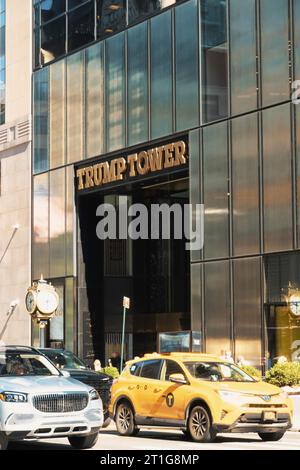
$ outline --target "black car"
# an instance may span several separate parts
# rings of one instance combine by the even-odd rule
[[[110,401],[111,389],[113,379],[109,375],[91,370],[86,364],[71,352],[61,349],[44,348],[46,349],[38,349],[51,360],[57,368],[62,369],[70,373],[71,377],[79,381],[91,386],[97,390],[101,398],[103,403],[104,419],[104,423],[103,427],[106,427],[110,422],[108,409]]]

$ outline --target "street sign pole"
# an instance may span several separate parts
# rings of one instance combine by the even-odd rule
[[[123,300],[123,319],[122,334],[121,353],[120,369],[120,373],[122,373],[123,369],[124,355],[125,337],[126,319],[126,310],[130,308],[130,300],[128,297],[124,297]]]
[[[123,369],[124,356],[124,352],[125,334],[126,316],[126,307],[123,307],[123,321],[122,336],[121,353],[120,371],[120,373],[121,373]]]

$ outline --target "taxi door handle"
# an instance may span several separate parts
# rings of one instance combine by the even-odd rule
[[[131,386],[129,386],[128,389],[131,390],[135,389],[135,386],[133,385]]]
[[[156,388],[155,390],[154,388],[154,393],[158,393],[162,391],[162,389],[160,389]]]

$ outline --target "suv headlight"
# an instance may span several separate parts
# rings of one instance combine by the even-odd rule
[[[289,396],[287,392],[284,391],[280,393],[279,396],[281,398],[285,400],[289,398]]]
[[[0,401],[16,403],[24,403],[28,401],[28,395],[24,393],[14,392],[1,392],[0,395]]]
[[[90,400],[98,400],[100,398],[98,392],[94,389],[89,392]]]
[[[236,403],[237,405],[237,402],[245,398],[246,394],[238,393],[240,392],[235,392],[224,390],[219,390],[218,392],[220,396],[223,401],[231,403]]]

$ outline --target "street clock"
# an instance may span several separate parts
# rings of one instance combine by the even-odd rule
[[[37,308],[36,292],[33,288],[29,288],[27,292],[25,301],[26,307],[27,310],[30,315],[33,315],[35,312]]]
[[[299,293],[297,294],[295,294],[290,297],[289,302],[290,309],[293,315],[300,317],[300,298]]]
[[[37,318],[39,320],[46,320],[50,318],[55,314],[57,309],[59,305],[59,297],[53,285],[46,283],[48,282],[43,279],[43,275],[38,282],[33,284],[28,290],[26,296],[25,302],[27,311],[33,318]]]

